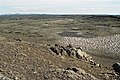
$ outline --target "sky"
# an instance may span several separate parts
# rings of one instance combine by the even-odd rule
[[[0,14],[115,14],[120,15],[120,0],[0,0]]]

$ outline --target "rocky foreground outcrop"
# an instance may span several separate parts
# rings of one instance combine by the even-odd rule
[[[100,66],[99,64],[96,64],[92,58],[92,56],[91,56],[80,48],[81,47],[76,48],[74,47],[70,44],[66,46],[65,47],[57,44],[50,46],[49,44],[49,48],[53,53],[57,54],[56,55],[69,57],[74,58],[81,60],[84,60],[90,62],[90,63],[95,65]]]
[[[74,47],[70,44],[66,46],[65,47],[57,44],[53,45],[55,46],[50,46],[50,50],[54,52],[55,54],[63,56],[68,56],[74,58],[82,59],[91,60],[92,58],[90,55],[83,51],[82,50],[80,47],[76,48]]]

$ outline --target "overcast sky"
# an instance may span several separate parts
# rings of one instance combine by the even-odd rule
[[[45,14],[120,14],[120,0],[0,0],[0,14],[13,14],[20,13],[25,14],[23,13],[28,14],[42,14],[40,13]]]

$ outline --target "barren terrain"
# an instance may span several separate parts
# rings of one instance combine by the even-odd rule
[[[6,79],[7,80],[91,80],[98,80],[96,79],[105,80],[115,80],[115,79],[119,80],[120,78],[118,74],[116,74],[112,68],[112,65],[116,62],[120,62],[120,21],[120,16],[105,15],[101,16],[101,15],[96,16],[90,15],[1,15],[0,18],[0,79],[2,80]],[[64,46],[70,44],[75,47],[79,47],[88,54],[93,57],[93,60],[97,63],[102,65],[98,67],[90,64],[89,62],[84,60],[80,60],[76,58],[61,56],[57,55],[50,51],[48,45],[53,45],[56,44]]]

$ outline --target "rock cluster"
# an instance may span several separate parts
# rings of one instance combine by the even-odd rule
[[[74,47],[70,44],[65,47],[63,46],[61,46],[57,44],[56,44],[53,46],[48,45],[50,46],[49,49],[56,54],[62,56],[68,56],[74,58],[87,60],[86,61],[94,62],[92,59],[92,57],[90,55],[83,51],[82,50],[80,47],[76,48]]]

